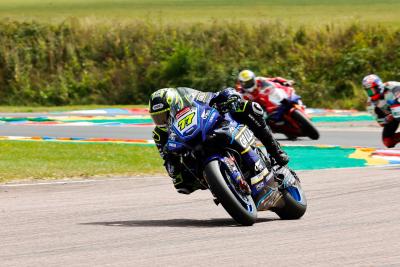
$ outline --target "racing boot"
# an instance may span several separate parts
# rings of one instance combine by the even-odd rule
[[[203,185],[191,174],[185,170],[179,174],[173,177],[172,178],[174,186],[177,192],[183,194],[190,194],[195,191],[199,189],[203,190],[208,189]]]
[[[165,166],[168,173],[171,178],[172,178],[173,184],[178,193],[185,194],[189,194],[199,189],[205,190],[207,188],[199,182],[187,169],[183,168],[182,164],[179,157],[175,157],[170,155],[165,162]]]
[[[396,144],[400,143],[400,132],[395,134],[391,137],[384,137],[383,140],[384,145],[389,148],[392,148],[396,146]]]
[[[274,159],[278,165],[283,166],[287,165],[289,161],[289,156],[281,149],[280,145],[272,135],[272,132],[268,126],[263,127],[265,128],[258,129],[255,133],[256,136],[261,142],[265,147],[267,151]]]

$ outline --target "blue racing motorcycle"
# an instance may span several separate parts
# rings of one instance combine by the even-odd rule
[[[216,205],[221,204],[235,221],[243,225],[251,225],[255,223],[257,218],[257,211],[264,210],[270,210],[276,213],[283,219],[299,219],[305,212],[308,205],[298,177],[294,171],[286,167],[280,167],[270,163],[274,161],[269,156],[265,149],[256,145],[256,140],[254,135],[247,126],[238,123],[228,113],[222,114],[216,109],[209,106],[198,98],[192,100],[187,88],[176,88],[182,100],[179,110],[172,107],[170,111],[169,136],[165,149],[170,153],[174,153],[181,156],[183,165],[206,188],[212,192]],[[258,155],[259,161],[256,165],[256,171],[263,173],[264,181],[256,184],[259,188],[251,188],[251,180],[254,175],[254,165],[251,169],[243,159],[243,154],[251,150]],[[256,192],[267,188],[262,207],[259,203],[255,203],[253,198]]]

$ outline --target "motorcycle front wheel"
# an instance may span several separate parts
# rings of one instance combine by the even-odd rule
[[[294,110],[292,114],[293,119],[299,124],[302,130],[304,135],[307,136],[313,140],[315,140],[319,139],[320,135],[318,131],[311,121],[304,115],[298,110]]]
[[[257,209],[251,195],[247,195],[237,189],[231,180],[227,171],[222,167],[222,163],[218,160],[211,160],[205,167],[205,177],[212,193],[235,221],[244,226],[251,226],[256,222],[257,216]]]

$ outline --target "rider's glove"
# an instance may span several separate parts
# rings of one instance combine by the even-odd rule
[[[223,113],[225,113],[236,110],[240,101],[241,97],[237,92],[232,89],[228,88],[218,93],[218,95],[213,98],[210,102],[209,105],[215,108],[219,111]]]
[[[231,97],[224,102],[217,104],[218,107],[217,108],[221,113],[225,113],[237,110],[238,102],[238,98],[234,96],[232,97]]]

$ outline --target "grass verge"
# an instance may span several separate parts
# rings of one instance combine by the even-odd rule
[[[162,162],[155,147],[140,146],[116,144],[81,144],[40,142],[0,141],[0,183],[9,182],[15,180],[49,179],[77,177],[84,177],[116,175],[130,175],[153,174],[164,173]]]
[[[155,146],[119,144],[70,143],[23,141],[0,141],[0,183],[21,180],[75,178],[84,178],[96,176],[141,175],[150,175],[161,174],[166,175],[163,165]],[[341,147],[288,146],[283,149],[288,153],[291,159],[289,166],[295,170],[308,170],[334,168],[362,167],[372,165],[390,164],[388,161],[371,159],[370,155],[371,150]]]

